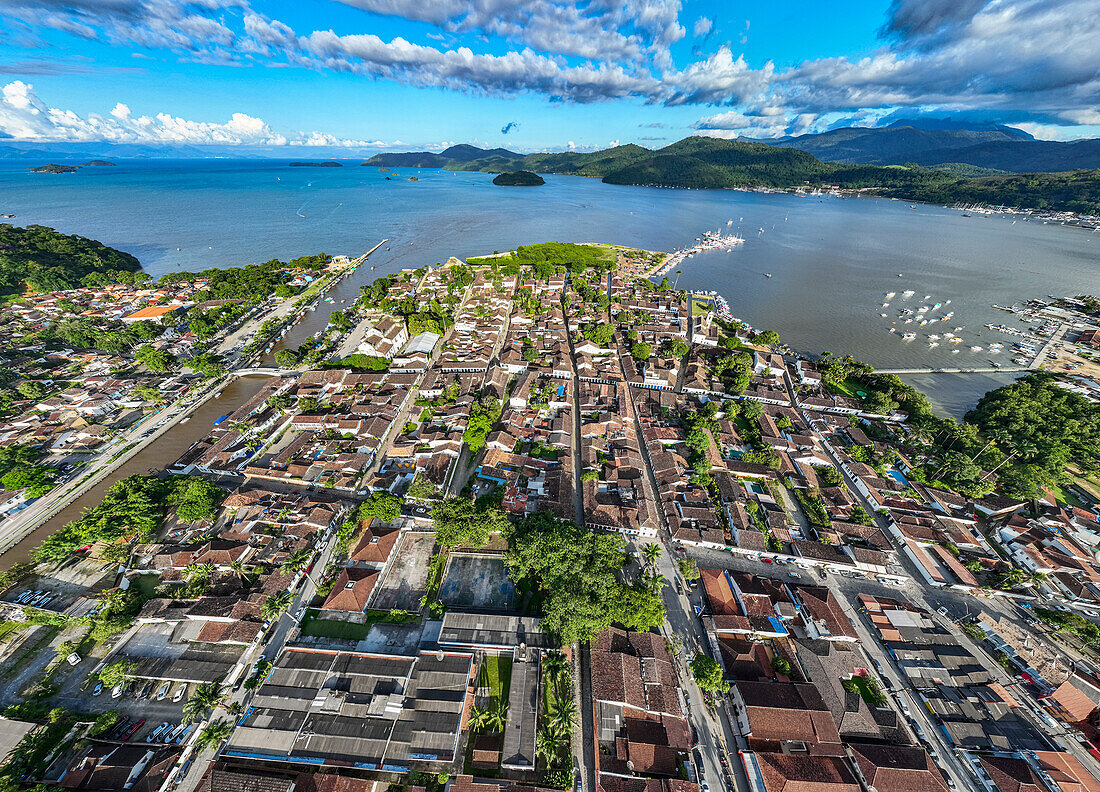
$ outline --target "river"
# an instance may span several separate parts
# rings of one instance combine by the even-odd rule
[[[193,412],[189,421],[176,424],[108,476],[101,482],[0,556],[0,572],[15,564],[30,560],[33,551],[46,537],[81,515],[85,509],[98,505],[107,489],[115,482],[130,475],[157,473],[173,462],[194,443],[208,434],[214,421],[235,409],[257,393],[266,381],[267,377],[245,377],[235,379],[226,385],[220,398],[210,399]]]

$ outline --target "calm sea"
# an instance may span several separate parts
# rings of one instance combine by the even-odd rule
[[[269,160],[120,161],[116,167],[85,168],[71,175],[30,174],[23,161],[0,161],[0,214],[12,212],[16,224],[39,223],[97,239],[136,255],[151,274],[238,265],[317,252],[359,254],[388,238],[366,267],[340,285],[330,309],[354,298],[360,284],[379,274],[540,241],[605,241],[664,251],[689,246],[705,229],[739,233],[747,242],[733,251],[702,254],[682,264],[679,286],[725,294],[735,314],[758,327],[776,329],[798,351],[850,353],[879,367],[988,366],[991,359],[1009,365],[1009,353],[989,354],[987,346],[996,340],[1010,347],[1012,338],[984,329],[986,322],[1014,322],[1010,316],[990,307],[1036,296],[1100,292],[1100,234],[1002,217],[966,217],[950,209],[877,199],[847,199],[613,186],[582,177],[550,176],[540,189],[494,187],[488,174],[399,169],[394,173],[347,162],[340,168],[294,168]],[[960,416],[987,390],[1011,379],[1008,375],[935,375],[909,378],[947,412]],[[927,317],[953,316],[924,326],[901,324],[898,311],[928,305]],[[966,340],[958,346],[926,337],[952,331]],[[328,313],[319,309],[300,333],[313,332]],[[907,343],[899,336],[908,330],[918,337]]]

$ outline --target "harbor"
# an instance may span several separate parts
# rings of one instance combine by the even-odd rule
[[[668,256],[658,269],[651,273],[651,277],[664,277],[689,258],[699,253],[720,250],[729,250],[744,243],[744,238],[736,235],[723,235],[719,232],[706,231],[701,237],[696,239],[696,244],[690,247],[675,251]]]

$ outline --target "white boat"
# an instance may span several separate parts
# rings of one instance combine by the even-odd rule
[[[882,305],[883,308],[885,308],[889,307],[890,303],[888,302],[884,302]]]
[[[902,293],[903,298],[907,299],[915,294],[916,293],[912,290],[907,290]]]
[[[917,309],[917,313],[921,314],[925,313],[929,310],[929,306],[923,305],[925,306],[922,306]]]
[[[896,293],[891,291],[892,292],[887,292],[884,297],[888,300],[892,299],[894,297]]]
[[[884,318],[888,316],[887,315],[886,313],[880,313],[879,315]]]
[[[902,335],[903,340],[910,341],[915,339],[915,333],[907,332]]]
[[[933,341],[929,343],[929,347],[930,349],[935,348],[939,346],[939,342]]]
[[[970,350],[974,352],[978,352],[982,351],[982,347],[978,345],[974,345],[970,347]]]
[[[929,340],[936,341],[940,339],[940,336],[937,334],[930,334],[927,336]]]

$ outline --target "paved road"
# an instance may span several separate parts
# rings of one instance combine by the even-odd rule
[[[240,662],[246,666],[241,678],[247,678],[253,666],[262,660],[274,660],[283,649],[290,631],[299,624],[299,619],[318,590],[316,580],[322,574],[332,556],[336,544],[335,525],[320,539],[324,546],[313,562],[311,573],[303,573],[291,590],[297,591],[289,608],[280,615],[270,630],[267,640],[246,654]],[[187,748],[181,758],[181,766],[187,767],[186,775],[181,778],[177,777],[175,788],[181,792],[194,792],[208,764],[216,758],[216,752],[208,749],[195,754],[194,740],[205,723],[198,724],[189,737]],[[245,711],[254,693],[242,685],[236,690],[231,692],[224,703],[224,709],[216,709],[208,720],[219,720],[227,717],[226,710],[238,702]]]

